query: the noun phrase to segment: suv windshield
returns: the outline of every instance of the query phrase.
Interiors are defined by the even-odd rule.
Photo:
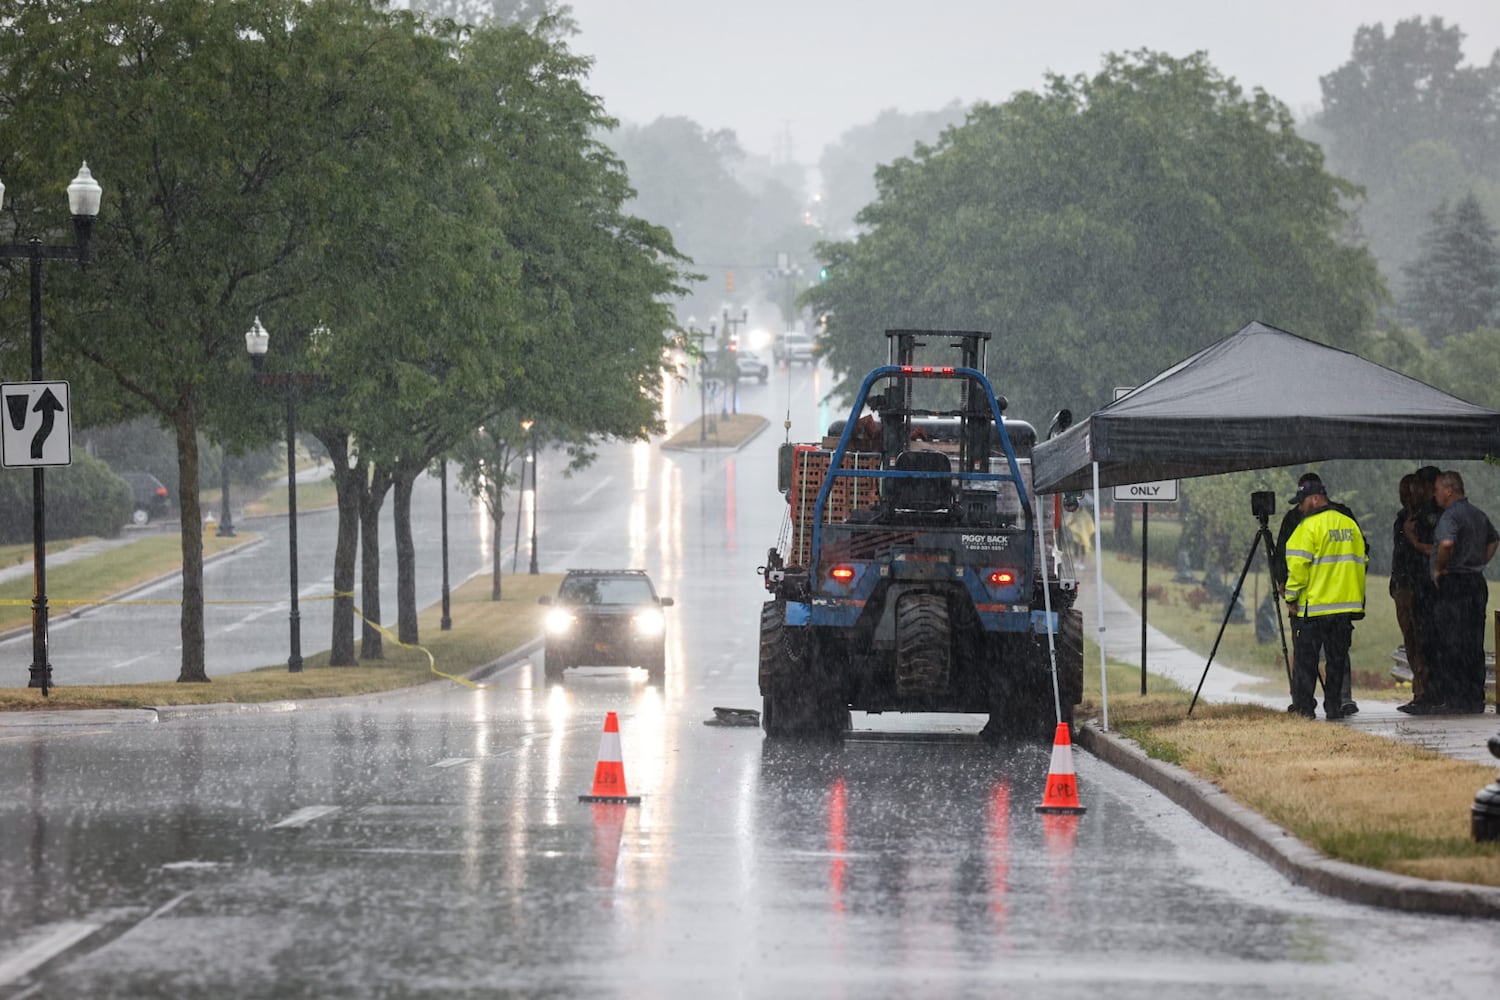
[[[580,604],[616,604],[629,605],[654,603],[654,596],[648,581],[643,578],[597,577],[582,577],[570,576],[564,580],[560,589],[559,598],[563,601]]]

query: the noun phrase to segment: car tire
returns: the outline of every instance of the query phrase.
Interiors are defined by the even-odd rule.
[[[665,674],[665,653],[664,648],[655,652],[649,657],[645,666],[648,676],[648,683],[659,686],[664,682]]]
[[[138,508],[133,511],[131,520],[134,525],[141,526],[148,524],[151,518],[150,512],[144,508]]]

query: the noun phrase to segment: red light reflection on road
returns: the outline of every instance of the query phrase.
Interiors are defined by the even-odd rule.
[[[990,911],[997,930],[1004,930],[1008,915],[1006,896],[1008,889],[1008,875],[1010,790],[1007,782],[1002,782],[995,785],[990,796],[988,822],[988,833],[990,881]]]
[[[841,778],[832,784],[828,810],[828,849],[832,857],[830,865],[830,887],[833,899],[833,910],[842,914],[845,908],[844,899],[847,862],[845,855],[847,843],[847,792],[845,780]]]

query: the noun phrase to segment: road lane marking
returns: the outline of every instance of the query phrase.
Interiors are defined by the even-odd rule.
[[[7,985],[28,974],[57,955],[72,947],[100,929],[103,924],[77,921],[69,921],[56,924],[47,929],[43,936],[29,945],[7,956],[0,956],[0,985]]]
[[[329,805],[308,806],[298,810],[271,826],[271,829],[292,828],[300,828],[322,817],[339,812],[341,807]]]

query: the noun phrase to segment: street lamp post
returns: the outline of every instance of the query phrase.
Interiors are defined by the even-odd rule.
[[[93,225],[98,215],[102,192],[85,163],[67,189],[69,207],[75,227],[76,246],[44,245],[38,236],[23,244],[0,245],[0,259],[27,259],[30,264],[30,374],[33,383],[43,380],[42,262],[47,259],[74,260],[83,268],[89,264],[89,244]],[[41,689],[43,697],[47,697],[52,675],[49,648],[45,558],[45,487],[44,466],[36,463],[33,468],[33,536],[34,550],[33,653],[28,686]],[[4,185],[0,183],[0,208],[3,208]],[[40,458],[33,447],[32,458]]]
[[[539,574],[537,542],[538,496],[538,475],[536,429],[535,420],[522,421],[522,426],[528,432],[530,439],[532,482],[532,494],[533,492],[530,544],[530,558],[529,575]]]
[[[719,342],[717,334],[718,330],[717,320],[712,320],[709,326],[708,337],[716,344],[716,367],[721,369],[723,356],[727,353]],[[708,431],[717,439],[718,432],[717,423],[717,414],[710,413]],[[721,380],[716,378],[716,394],[723,394]],[[724,404],[723,404],[721,395],[721,410]]]
[[[446,458],[440,461],[440,493],[441,542],[442,568],[442,596],[440,626],[440,631],[451,631],[452,625],[450,599],[448,518]]]
[[[705,367],[706,359],[703,349],[707,333],[696,326],[697,320],[695,316],[690,316],[688,320],[689,335],[697,340],[700,352],[697,366],[700,391],[700,443],[705,443],[707,438],[706,375]]]
[[[279,375],[263,374],[262,368],[269,341],[269,333],[256,316],[251,329],[246,334],[246,345],[251,357],[257,383],[263,386],[280,386],[285,388],[288,477],[289,557],[290,611],[289,617],[290,647],[288,672],[303,672],[303,662],[301,654],[298,573],[297,510],[296,501],[296,390],[299,385],[321,386],[327,382],[322,376],[287,373]],[[326,331],[321,326],[314,334]]]
[[[748,308],[743,308],[741,318],[731,318],[727,305],[723,310],[723,318],[725,334],[730,344],[738,351],[738,328],[748,322]],[[733,399],[732,412],[738,413],[738,374],[736,370],[732,391]]]

